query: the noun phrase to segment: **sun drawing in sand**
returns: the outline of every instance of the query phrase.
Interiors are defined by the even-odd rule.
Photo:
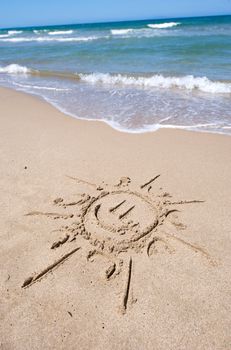
[[[139,254],[144,253],[150,256],[160,244],[166,251],[171,250],[169,242],[177,241],[188,248],[201,254],[211,263],[213,262],[208,253],[200,247],[188,242],[176,235],[170,234],[164,231],[163,224],[171,215],[176,219],[172,221],[178,231],[186,228],[177,220],[177,212],[180,205],[204,202],[199,200],[183,201],[173,201],[171,195],[160,188],[157,193],[153,189],[153,184],[159,181],[159,174],[140,186],[133,185],[130,178],[122,177],[118,184],[112,186],[104,183],[99,186],[76,178],[68,177],[79,184],[89,187],[89,192],[80,194],[78,198],[67,202],[62,198],[55,199],[53,203],[55,207],[72,210],[71,214],[46,213],[35,211],[25,215],[45,215],[51,218],[57,218],[67,219],[68,224],[60,228],[61,236],[52,244],[51,249],[58,249],[66,243],[74,248],[40,272],[31,276],[24,281],[22,287],[26,288],[31,286],[63,263],[81,248],[81,240],[88,240],[88,248],[86,252],[87,260],[91,261],[95,255],[102,255],[108,259],[108,266],[104,273],[107,281],[117,278],[122,270],[126,272],[125,284],[121,301],[121,312],[126,313],[128,306],[128,300],[132,277],[133,261]]]

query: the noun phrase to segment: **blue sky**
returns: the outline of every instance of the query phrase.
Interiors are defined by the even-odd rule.
[[[29,26],[37,25],[58,24],[97,22],[119,20],[160,18],[208,15],[225,14],[231,14],[231,0],[33,0],[1,0],[0,17],[0,27]]]

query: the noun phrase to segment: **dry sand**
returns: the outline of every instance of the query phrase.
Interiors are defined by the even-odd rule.
[[[231,137],[226,136],[171,130],[161,130],[157,132],[139,135],[120,133],[101,123],[76,120],[64,115],[43,101],[8,89],[0,89],[0,174],[1,202],[0,225],[0,349],[153,349],[158,350],[231,349],[231,306],[230,291],[231,269],[231,219]]]

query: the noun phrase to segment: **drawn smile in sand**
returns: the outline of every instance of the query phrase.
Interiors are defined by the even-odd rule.
[[[23,288],[28,287],[40,280],[64,262],[79,250],[83,239],[88,242],[88,247],[86,252],[87,260],[91,261],[96,254],[108,258],[109,265],[105,271],[105,280],[110,281],[124,271],[127,275],[124,279],[125,286],[123,290],[121,305],[121,310],[124,314],[128,307],[129,294],[132,276],[133,260],[137,258],[138,254],[144,253],[150,256],[161,251],[168,253],[174,253],[174,241],[180,243],[193,251],[201,254],[212,265],[216,264],[208,253],[200,247],[188,242],[174,234],[167,232],[164,228],[165,222],[169,222],[177,231],[185,229],[184,225],[177,220],[178,205],[200,203],[204,202],[199,200],[185,201],[172,201],[169,193],[163,192],[162,188],[156,193],[151,186],[159,180],[159,174],[141,186],[133,186],[129,177],[122,177],[117,185],[111,186],[103,183],[99,186],[85,181],[70,177],[75,183],[89,187],[89,194],[83,193],[76,199],[67,202],[62,198],[55,199],[52,205],[65,209],[68,213],[49,212],[45,213],[36,211],[28,213],[27,216],[36,215],[44,215],[51,218],[68,220],[69,224],[59,228],[62,236],[52,244],[51,249],[57,249],[66,244],[74,245],[73,249],[42,271],[26,279],[23,284]]]

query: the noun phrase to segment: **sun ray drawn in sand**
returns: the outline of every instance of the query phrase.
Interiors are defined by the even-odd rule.
[[[53,263],[38,273],[31,276],[24,281],[22,288],[29,287],[43,278],[50,272],[57,268],[77,252],[81,246],[81,238],[88,242],[89,248],[86,253],[87,261],[91,261],[95,255],[101,255],[107,258],[110,264],[105,271],[105,279],[109,281],[119,276],[121,271],[125,277],[120,307],[121,313],[126,313],[128,306],[129,295],[132,281],[133,263],[138,254],[145,253],[149,257],[158,250],[160,244],[166,252],[173,253],[174,242],[180,243],[189,249],[198,253],[207,260],[209,264],[215,265],[214,261],[206,251],[200,247],[184,240],[176,235],[165,232],[163,225],[173,213],[176,220],[172,222],[177,230],[181,230],[186,227],[177,220],[176,214],[180,205],[199,203],[204,203],[200,200],[178,201],[172,201],[169,193],[163,191],[156,193],[152,188],[161,175],[157,175],[140,186],[133,186],[130,178],[123,176],[115,186],[106,184],[98,185],[82,180],[68,176],[75,183],[89,188],[89,194],[82,193],[77,200],[66,201],[62,198],[57,198],[52,202],[56,209],[54,213],[34,211],[25,215],[29,216],[40,215],[55,219],[63,219],[68,220],[68,224],[60,228],[62,236],[52,244],[51,249],[59,249],[65,244],[72,244],[72,249]],[[58,208],[73,210],[71,214],[57,214]]]

